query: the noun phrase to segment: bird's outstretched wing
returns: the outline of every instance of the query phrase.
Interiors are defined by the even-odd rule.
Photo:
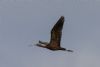
[[[61,16],[60,18],[54,26],[51,31],[51,36],[50,45],[55,46],[60,46],[61,36],[62,36],[62,32],[64,21],[64,16]]]

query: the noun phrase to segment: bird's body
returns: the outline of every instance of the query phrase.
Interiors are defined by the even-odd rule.
[[[38,42],[40,43],[36,44],[37,46],[49,49],[54,51],[57,50],[62,50],[70,52],[74,52],[71,50],[66,50],[66,49],[61,47],[60,44],[61,40],[62,32],[64,21],[64,16],[61,16],[60,18],[54,26],[51,31],[51,38],[49,43],[40,41]]]

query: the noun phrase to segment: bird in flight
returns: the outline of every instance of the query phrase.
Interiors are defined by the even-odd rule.
[[[49,43],[47,42],[45,42],[39,41],[38,45],[37,43],[36,46],[45,48],[49,49],[53,51],[60,50],[71,52],[73,52],[73,50],[68,50],[65,48],[61,47],[60,43],[61,41],[62,32],[64,21],[64,16],[61,16],[60,18],[51,30],[51,38]]]

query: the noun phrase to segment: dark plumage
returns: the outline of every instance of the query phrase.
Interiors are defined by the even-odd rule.
[[[52,50],[62,50],[70,52],[74,52],[72,50],[68,50],[64,48],[63,49],[60,45],[61,40],[62,32],[64,21],[64,16],[61,16],[60,18],[54,26],[51,31],[51,38],[49,43],[40,41],[38,42],[40,43],[36,44],[37,46],[45,48]]]

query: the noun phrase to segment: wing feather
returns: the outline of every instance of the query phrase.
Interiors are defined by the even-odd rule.
[[[64,21],[64,17],[62,15],[60,18],[54,26],[51,31],[51,37],[50,44],[54,46],[60,46],[61,36],[62,36],[62,32]]]

